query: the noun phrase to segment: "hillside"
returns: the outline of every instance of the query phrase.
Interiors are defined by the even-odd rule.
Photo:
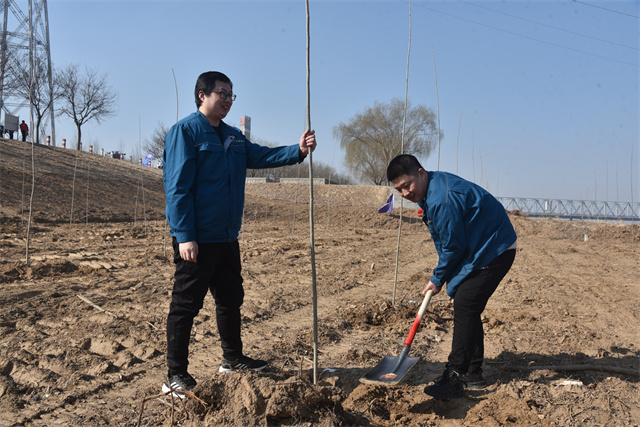
[[[35,168],[35,180],[33,202],[33,218],[35,222],[69,222],[71,218],[71,203],[73,198],[73,220],[80,223],[85,222],[128,221],[143,218],[145,210],[149,220],[162,219],[164,207],[164,196],[162,184],[162,171],[119,160],[69,149],[35,144],[33,157],[30,144],[17,141],[0,139],[0,208],[5,216],[18,216],[24,211],[27,215],[32,185],[32,164]]]
[[[161,220],[164,216],[164,196],[161,170],[137,165],[130,162],[58,147],[35,145],[33,158],[35,169],[33,216],[34,222],[57,223],[70,222],[73,198],[73,223],[94,222],[133,222],[145,219],[150,220]],[[31,144],[0,138],[0,212],[5,216],[20,216],[23,212],[27,218],[32,180],[32,163]],[[354,186],[314,185],[314,203],[323,206],[351,206],[355,209],[380,207],[386,200],[392,189],[375,186]],[[308,204],[309,192],[307,185],[270,183],[268,184],[247,184],[247,201],[251,202],[256,198],[285,202],[289,204]],[[75,192],[73,190],[75,175]]]

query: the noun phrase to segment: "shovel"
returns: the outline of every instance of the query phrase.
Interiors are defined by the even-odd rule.
[[[359,380],[363,383],[368,383],[386,385],[393,385],[398,384],[409,369],[416,364],[420,357],[406,357],[409,351],[427,306],[434,292],[430,289],[426,294],[424,298],[409,334],[401,352],[400,356],[387,356],[362,378]]]

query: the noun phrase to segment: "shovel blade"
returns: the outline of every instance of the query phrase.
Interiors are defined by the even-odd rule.
[[[394,385],[399,383],[407,372],[412,367],[417,363],[420,357],[404,357],[399,366],[398,365],[400,356],[385,356],[383,360],[364,376],[360,380],[360,382],[365,383],[387,385]]]

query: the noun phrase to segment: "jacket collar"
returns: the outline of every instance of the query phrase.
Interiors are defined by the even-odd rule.
[[[417,204],[426,211],[427,204],[426,200],[427,200],[430,187],[430,184],[433,172],[429,171],[427,171],[427,187],[425,193],[425,197],[420,201]]]
[[[202,112],[198,111],[196,111],[196,112],[199,122],[206,132],[215,132],[212,125],[209,122]],[[223,120],[220,120],[220,124],[219,125],[220,129],[224,130],[224,129],[229,126],[225,124]]]

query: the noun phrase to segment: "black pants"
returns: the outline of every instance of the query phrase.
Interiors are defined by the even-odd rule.
[[[516,249],[506,251],[495,259],[487,266],[473,272],[458,286],[454,298],[454,327],[452,349],[448,359],[448,367],[461,374],[481,372],[484,355],[484,333],[481,318],[481,314],[484,310],[489,299],[511,267],[515,258]]]
[[[239,246],[237,241],[226,243],[198,243],[197,263],[186,262],[180,257],[177,240],[173,239],[175,271],[175,280],[167,323],[167,363],[170,375],[187,370],[189,341],[194,318],[202,307],[207,291],[211,292],[216,304],[216,318],[224,358],[233,358],[242,354],[241,328],[241,317],[240,308],[243,302],[244,295]]]

